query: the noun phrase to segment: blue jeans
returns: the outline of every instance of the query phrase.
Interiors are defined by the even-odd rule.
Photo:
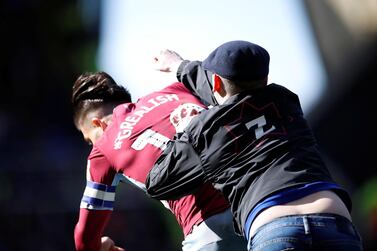
[[[248,246],[248,250],[258,251],[305,250],[336,251],[355,251],[362,250],[362,245],[360,236],[358,232],[350,221],[344,217],[332,214],[309,214],[305,215],[296,215],[281,217],[276,219],[271,222],[264,225],[258,229],[253,237],[249,239]]]
[[[182,250],[185,251],[246,251],[247,243],[245,239],[241,236],[236,235],[234,231],[233,224],[233,218],[230,209],[228,209],[223,212],[217,214],[210,217],[198,225],[194,226],[193,231],[188,235],[182,243]]]

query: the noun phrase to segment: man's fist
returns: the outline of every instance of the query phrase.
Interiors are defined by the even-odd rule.
[[[156,56],[154,56],[153,60],[154,68],[157,70],[165,72],[176,72],[183,59],[179,54],[171,50],[166,49],[162,49]]]

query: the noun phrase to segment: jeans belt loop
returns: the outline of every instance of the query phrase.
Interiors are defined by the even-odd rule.
[[[305,233],[306,235],[310,234],[310,229],[309,222],[307,216],[303,216],[303,221]]]

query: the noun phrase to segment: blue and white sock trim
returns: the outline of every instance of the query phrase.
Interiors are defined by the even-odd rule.
[[[80,208],[83,208],[95,210],[113,210],[115,198],[115,194],[116,186],[112,186],[94,182],[90,181],[87,181],[86,187],[81,201]]]

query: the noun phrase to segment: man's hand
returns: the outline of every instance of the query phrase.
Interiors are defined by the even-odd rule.
[[[176,72],[183,59],[179,54],[174,51],[166,49],[159,51],[159,54],[154,57],[154,68],[157,70],[165,72]]]
[[[108,237],[106,236],[105,236],[101,238],[101,247],[100,251],[125,251],[125,249],[115,246],[114,241]]]

